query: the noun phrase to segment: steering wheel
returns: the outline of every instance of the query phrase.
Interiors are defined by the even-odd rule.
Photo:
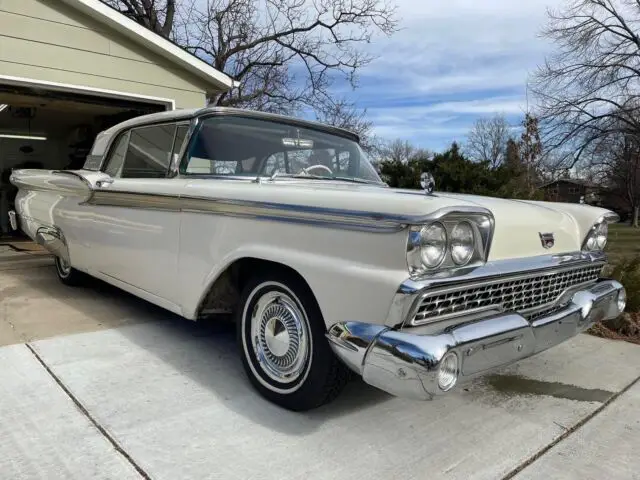
[[[307,174],[309,170],[320,168],[325,170],[331,175],[333,175],[333,171],[328,167],[326,165],[320,164],[316,164],[302,169],[305,174]]]

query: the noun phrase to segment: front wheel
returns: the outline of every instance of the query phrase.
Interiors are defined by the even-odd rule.
[[[63,284],[71,286],[78,286],[82,284],[84,279],[83,273],[73,268],[68,262],[61,258],[56,256],[54,261],[57,275],[59,279]]]
[[[309,288],[294,275],[287,272],[274,271],[254,277],[244,288],[238,311],[238,338],[245,370],[253,386],[267,399],[289,410],[302,411],[313,409],[331,401],[340,393],[348,378],[348,372],[334,355],[325,336],[325,324],[318,306]]]

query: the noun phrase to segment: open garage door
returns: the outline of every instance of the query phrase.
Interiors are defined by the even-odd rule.
[[[11,233],[8,221],[8,212],[12,207],[17,189],[8,181],[13,168],[76,169],[81,168],[97,134],[101,131],[127,119],[137,116],[169,109],[173,106],[171,101],[152,101],[146,98],[135,99],[130,95],[119,95],[115,92],[98,92],[80,88],[75,91],[70,87],[62,88],[12,82],[4,83],[0,79],[0,192],[2,196],[0,207],[0,233],[5,236]]]

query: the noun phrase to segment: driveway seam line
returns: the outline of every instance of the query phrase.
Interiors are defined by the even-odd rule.
[[[604,410],[619,397],[625,393],[640,381],[640,375],[621,390],[613,395],[592,412],[578,422],[573,426],[567,429],[558,437],[535,453],[522,463],[507,473],[501,480],[507,480],[511,479],[521,472],[527,467],[532,464],[547,453],[555,446],[578,430]]]
[[[151,476],[137,463],[111,435],[105,428],[100,425],[97,421],[51,369],[33,347],[28,343],[23,344],[28,348],[42,366],[58,385],[66,394],[80,411],[93,425],[109,442],[116,451],[125,458],[125,459],[137,472],[140,476],[146,480],[151,480]]]

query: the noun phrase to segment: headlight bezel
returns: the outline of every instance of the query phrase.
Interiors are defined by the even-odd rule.
[[[411,278],[418,278],[424,275],[431,275],[441,272],[454,272],[462,269],[480,266],[486,263],[494,230],[494,219],[489,211],[466,210],[462,211],[448,211],[432,216],[423,223],[411,225],[409,229],[406,256],[409,273]],[[447,234],[447,243],[445,256],[437,266],[429,267],[422,262],[420,250],[421,242],[420,232],[426,227],[435,223],[443,225]],[[452,231],[460,223],[470,224],[473,234],[474,250],[465,263],[459,264],[455,263],[452,256]]]
[[[597,220],[588,231],[583,240],[581,248],[583,252],[591,253],[596,252],[602,252],[608,243],[608,224],[619,222],[619,216],[611,211],[597,219]],[[602,236],[606,237],[605,238],[604,242],[597,240]],[[605,233],[602,235],[603,229]]]

